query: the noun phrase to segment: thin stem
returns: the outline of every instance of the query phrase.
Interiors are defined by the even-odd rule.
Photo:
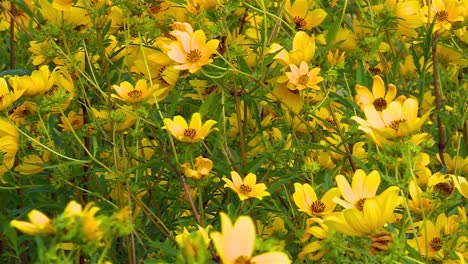
[[[443,127],[442,122],[440,117],[440,113],[442,106],[442,101],[439,89],[438,81],[437,60],[437,48],[438,32],[435,32],[433,36],[432,51],[433,76],[433,83],[435,100],[437,113],[438,138],[438,142],[437,147],[438,145],[440,159],[443,166],[445,166],[445,160],[443,154],[445,146],[443,132]]]

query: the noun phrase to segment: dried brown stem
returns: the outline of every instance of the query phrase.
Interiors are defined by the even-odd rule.
[[[442,100],[441,95],[439,89],[438,81],[437,60],[437,41],[439,36],[437,31],[433,36],[432,49],[432,53],[433,75],[433,83],[435,100],[437,113],[438,138],[438,142],[437,147],[438,145],[440,159],[443,166],[445,165],[445,160],[443,154],[445,146],[443,132],[444,134],[442,122],[440,116],[440,112],[442,108]]]

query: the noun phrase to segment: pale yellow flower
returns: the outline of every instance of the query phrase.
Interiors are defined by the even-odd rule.
[[[163,129],[167,129],[177,140],[184,142],[194,143],[199,142],[203,140],[213,131],[217,130],[217,128],[212,128],[217,122],[213,120],[207,120],[203,125],[202,122],[200,113],[194,113],[188,125],[187,121],[183,117],[179,115],[174,117],[173,120],[166,118],[163,121],[164,125]]]
[[[232,181],[223,176],[223,180],[226,182],[225,186],[230,188],[238,194],[241,201],[251,198],[257,198],[261,200],[263,199],[263,196],[270,196],[270,193],[266,191],[266,185],[262,183],[256,184],[256,175],[250,172],[243,180],[237,172],[231,170],[231,175]]]
[[[10,221],[10,225],[15,228],[26,234],[31,235],[49,235],[54,233],[53,227],[51,223],[51,219],[41,212],[37,210],[33,210],[28,213],[28,217],[30,222],[14,220]]]

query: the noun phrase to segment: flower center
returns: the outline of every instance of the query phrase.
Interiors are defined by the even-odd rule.
[[[299,76],[298,80],[298,84],[303,85],[305,86],[308,82],[309,80],[309,76],[304,74],[304,75]]]
[[[449,181],[444,181],[446,182],[442,182],[435,185],[434,188],[436,191],[447,196],[448,196],[452,193],[454,188],[453,184]]]
[[[128,97],[133,98],[135,99],[140,97],[142,95],[142,91],[140,90],[135,89],[133,90],[129,92],[128,91],[128,95],[127,93]]]
[[[318,214],[323,212],[326,208],[326,206],[323,202],[319,201],[314,201],[311,206],[311,209],[314,214]]]
[[[252,190],[253,189],[249,186],[245,184],[241,184],[240,187],[240,192],[245,195],[249,194]]]
[[[431,248],[435,251],[439,251],[442,248],[443,242],[439,237],[436,237],[432,239],[429,244]]]
[[[250,258],[242,255],[243,256],[240,256],[235,259],[233,263],[236,264],[254,264],[254,263],[250,261]]]
[[[436,13],[438,21],[447,21],[448,17],[448,13],[444,10],[442,10]]]
[[[325,120],[331,125],[336,127],[336,122],[331,118],[326,118]]]
[[[297,16],[293,18],[297,31],[298,30],[304,29],[306,27],[307,23],[304,18]]]
[[[298,95],[300,93],[298,89],[293,90],[289,89],[288,90],[288,91],[296,95]]]
[[[192,139],[194,139],[197,133],[197,131],[195,129],[191,128],[186,128],[184,131],[184,136],[188,137]]]
[[[2,103],[4,98],[4,95],[0,95],[0,103]]]
[[[383,98],[378,98],[374,100],[373,104],[375,108],[377,111],[381,111],[385,109],[387,106],[387,101]]]
[[[356,208],[361,211],[363,210],[363,208],[366,198],[362,198],[358,200],[355,205]]]
[[[201,52],[197,49],[193,49],[195,50],[191,50],[187,55],[187,61],[191,63],[195,63],[198,62],[201,58]]]
[[[389,127],[395,130],[395,131],[399,131],[398,130],[400,123],[407,121],[404,119],[397,119],[399,120],[394,120],[390,123]]]

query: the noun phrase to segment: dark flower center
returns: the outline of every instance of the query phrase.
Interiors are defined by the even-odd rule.
[[[252,190],[253,189],[249,186],[245,184],[241,184],[240,187],[240,192],[245,195],[249,194]]]
[[[363,208],[366,198],[362,198],[358,200],[355,205],[356,208],[361,211],[363,210]]]
[[[378,98],[374,100],[373,104],[375,108],[377,111],[381,111],[385,109],[387,106],[387,101],[383,98]]]
[[[438,20],[441,21],[447,21],[448,17],[448,13],[444,10],[442,10],[436,13],[436,15]]]
[[[184,136],[188,137],[192,139],[194,139],[197,133],[197,131],[195,129],[191,128],[186,128],[184,131]]]
[[[304,29],[307,25],[307,23],[304,18],[296,16],[296,17],[293,18],[295,25],[296,29],[299,30]]]
[[[298,84],[306,86],[305,85],[307,84],[309,80],[309,76],[307,75],[303,75],[299,76],[298,80]]]
[[[140,90],[135,89],[133,90],[129,92],[128,91],[128,95],[127,93],[128,97],[133,98],[135,99],[140,97],[142,95],[142,91]]]
[[[238,257],[234,260],[234,263],[237,264],[256,264],[253,262],[251,262],[249,257],[244,256],[240,256]]]
[[[311,206],[311,209],[314,214],[318,214],[323,212],[326,208],[326,206],[323,202],[319,201],[314,201]]]
[[[191,50],[187,55],[187,61],[191,63],[195,63],[198,62],[201,58],[201,52],[197,49],[193,49],[195,50]]]
[[[432,239],[429,244],[431,248],[435,251],[439,251],[442,247],[443,246],[443,242],[440,237],[436,237]]]
[[[400,123],[407,121],[404,119],[399,119],[397,120],[393,120],[390,124],[389,126],[396,131],[398,131],[398,130]]]

